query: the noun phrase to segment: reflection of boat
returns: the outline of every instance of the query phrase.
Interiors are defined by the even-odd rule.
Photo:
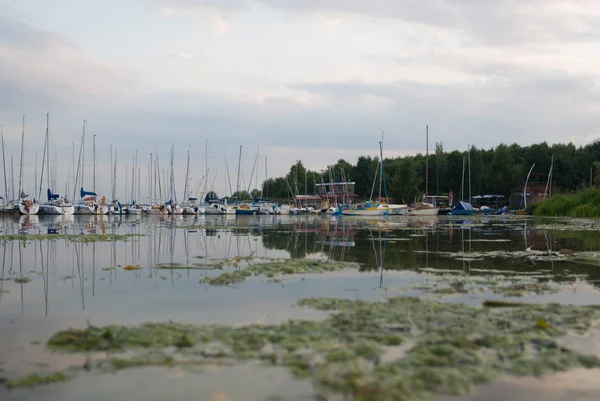
[[[19,221],[20,225],[27,229],[31,228],[39,223],[39,217],[36,215],[22,215],[19,217]]]

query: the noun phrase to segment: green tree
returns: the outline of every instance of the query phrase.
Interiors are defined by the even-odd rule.
[[[394,161],[392,171],[392,175],[390,179],[390,188],[388,188],[388,192],[394,200],[395,202],[410,203],[421,193],[420,188],[423,178],[418,175],[415,166],[415,161],[411,158],[399,158]]]

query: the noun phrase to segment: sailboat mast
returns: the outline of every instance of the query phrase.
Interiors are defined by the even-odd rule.
[[[15,196],[14,187],[14,181],[15,183],[14,176],[14,167],[13,152],[11,148],[11,179],[12,195],[12,199],[15,200],[16,200]]]
[[[113,156],[112,143],[110,146],[110,167],[109,174],[110,172],[111,190],[111,195],[114,185],[113,178],[113,174],[112,174],[114,162],[113,160]],[[112,196],[111,201],[115,199]]]
[[[388,203],[387,191],[385,182],[384,165],[382,161],[381,168],[381,180],[383,184],[383,194],[386,200],[386,203]],[[382,149],[382,142],[379,143],[380,147],[380,158],[383,162]]]
[[[225,162],[227,175],[228,185],[230,193],[230,196],[233,196],[233,191],[232,191],[230,175],[229,171],[227,158],[225,156]]]
[[[188,188],[189,172],[190,156],[190,152],[188,147],[187,154],[187,159],[186,172],[184,186],[184,202],[187,201],[188,195],[188,191],[187,193]]]
[[[50,162],[49,158],[50,152],[49,146],[50,148],[49,135],[49,113],[47,113],[47,124],[46,133],[47,151],[48,155],[47,156],[47,161],[46,168],[48,175],[47,180],[47,184],[49,190],[51,188],[50,183]],[[41,180],[40,183],[40,193],[42,192],[41,185]],[[39,198],[41,199],[41,194]]]
[[[157,149],[156,156],[156,168],[158,179],[158,185],[159,197],[161,200],[162,202],[162,192],[160,172],[159,157],[158,151]]]
[[[140,183],[139,185],[140,179],[140,170],[138,167],[138,152],[136,149],[135,158],[135,172],[137,172],[137,181],[136,181],[134,177],[134,182],[137,182],[137,186],[138,191],[137,192],[137,196],[135,196],[135,189],[134,191],[134,195],[133,197],[137,199],[139,202],[141,194],[140,189]]]
[[[381,198],[382,192],[383,174],[383,169],[382,167],[380,170],[379,195],[379,198]],[[381,139],[381,143],[380,147],[382,148],[383,141],[384,135],[384,131],[382,131]],[[380,162],[383,168],[383,162],[382,154],[380,154]]]
[[[73,186],[74,192],[76,187],[75,178],[75,156],[74,145],[74,141],[72,141],[72,165],[71,167],[72,171],[71,171],[73,182]],[[67,195],[68,192],[64,194]],[[74,201],[74,197],[73,200],[71,201]]]
[[[171,185],[171,191],[172,199],[177,203],[174,172],[174,144],[172,144],[171,153],[171,161],[170,165],[171,173],[170,181]]]
[[[85,137],[86,121],[84,118],[83,124],[83,128],[81,154],[81,186],[85,188],[84,176],[85,156]]]
[[[239,198],[240,195],[239,190],[239,183],[240,173],[241,161],[242,149],[242,145],[240,145],[240,149],[238,163],[237,181],[236,185],[236,189],[237,197]]]
[[[428,198],[428,184],[429,180],[428,167],[428,125],[426,125],[426,176],[425,195],[425,202],[427,202]]]
[[[267,198],[268,198],[268,191],[267,182],[268,178],[267,167],[267,156],[265,156],[265,179],[263,187],[264,193],[265,191],[264,197]],[[261,197],[263,196],[261,193]]]
[[[96,134],[94,134],[93,137],[93,183],[92,192],[96,192],[96,141],[95,143]]]
[[[36,152],[34,168],[34,197],[38,192],[38,185],[37,181],[38,167],[38,153]],[[41,181],[40,183],[40,187],[39,190],[41,194],[42,185],[41,187]],[[40,196],[37,198],[41,198],[41,195]],[[40,177],[40,182],[42,179]]]
[[[117,199],[116,188],[117,190],[116,179],[117,164],[118,154],[118,148],[115,148],[115,156],[113,170],[113,183],[112,196],[112,200],[116,200]]]
[[[22,134],[21,149],[21,153],[20,157],[21,157],[20,163],[19,176],[19,180],[18,189],[19,199],[21,199],[22,189],[22,173],[23,165],[24,145],[24,134],[25,120],[25,116],[23,116],[22,121]]]
[[[44,151],[42,161],[42,165],[40,179],[39,188],[38,199],[41,199],[43,179],[44,173],[44,166],[45,164],[48,145],[49,135],[49,128],[48,130],[49,122],[49,113],[47,113],[47,125],[44,146]],[[49,161],[47,165],[48,175],[48,188],[50,188],[49,183]],[[37,176],[37,153],[36,155],[36,178]]]
[[[82,138],[80,146],[79,157],[78,159],[77,170],[74,177],[73,196],[73,202],[76,198],[77,187],[78,181],[80,168],[82,165],[82,156],[84,144],[85,126],[85,119],[84,121],[84,131],[82,134]]]
[[[465,163],[466,157],[467,156],[463,155],[463,166],[462,171],[461,190],[461,201],[464,201],[464,183],[465,167]]]
[[[6,169],[5,150],[4,141],[3,130],[1,126],[0,127],[0,131],[2,144],[2,148],[3,168],[4,181],[5,193],[5,201],[8,201],[8,189],[7,178]]]
[[[135,163],[135,157],[132,157],[132,169],[131,188],[131,194],[130,201],[133,201],[135,197],[135,170],[136,172]]]
[[[471,189],[471,165],[470,152],[471,148],[469,144],[468,154],[467,152],[468,163],[468,167],[469,183],[469,197],[468,202],[470,203],[472,202]]]
[[[148,172],[148,179],[149,199],[149,203],[153,205],[153,188],[152,184],[153,168],[153,155],[154,154],[150,153],[149,163]]]

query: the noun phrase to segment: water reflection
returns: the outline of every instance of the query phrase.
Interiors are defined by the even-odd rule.
[[[481,219],[455,220],[442,218],[378,221],[331,217],[245,216],[241,218],[224,218],[152,216],[148,218],[120,216],[23,216],[3,220],[2,229],[5,236],[24,234],[56,235],[56,239],[2,240],[2,268],[0,286],[0,313],[26,314],[43,302],[44,316],[51,314],[51,302],[72,302],[72,291],[77,291],[78,305],[84,312],[90,305],[90,297],[102,300],[148,296],[149,288],[164,290],[164,282],[175,288],[177,280],[209,290],[197,284],[200,277],[222,273],[215,266],[218,260],[250,257],[273,258],[295,258],[314,257],[359,263],[359,272],[379,272],[379,287],[383,289],[385,271],[436,269],[466,274],[485,274],[485,270],[530,272],[550,271],[555,281],[564,282],[583,280],[596,287],[600,281],[600,273],[595,266],[557,261],[553,257],[546,261],[536,261],[523,258],[484,257],[486,252],[501,252],[542,250],[550,256],[557,249],[600,251],[600,236],[594,232],[536,230],[534,222],[527,219]],[[137,234],[126,241],[102,242],[74,242],[61,236],[66,235],[86,236],[92,234]],[[28,277],[32,282],[17,281]],[[462,257],[448,257],[458,253]]]

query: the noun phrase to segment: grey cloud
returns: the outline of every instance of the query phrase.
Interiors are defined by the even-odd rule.
[[[463,32],[465,36],[463,39],[473,44],[479,43],[493,46],[519,46],[523,44],[548,42],[556,40],[569,42],[595,40],[600,34],[597,28],[599,21],[598,16],[582,14],[569,15],[563,11],[549,12],[562,2],[555,0],[482,0],[476,1],[454,0],[312,0],[240,0],[230,1],[152,0],[151,5],[183,10],[219,10],[225,12],[248,10],[250,4],[263,4],[273,9],[285,11],[293,15],[311,15],[325,13],[397,20]],[[582,26],[589,26],[588,31],[577,30]],[[568,22],[567,17],[573,18]],[[571,23],[576,19],[577,23]],[[588,3],[593,6],[593,2]]]

